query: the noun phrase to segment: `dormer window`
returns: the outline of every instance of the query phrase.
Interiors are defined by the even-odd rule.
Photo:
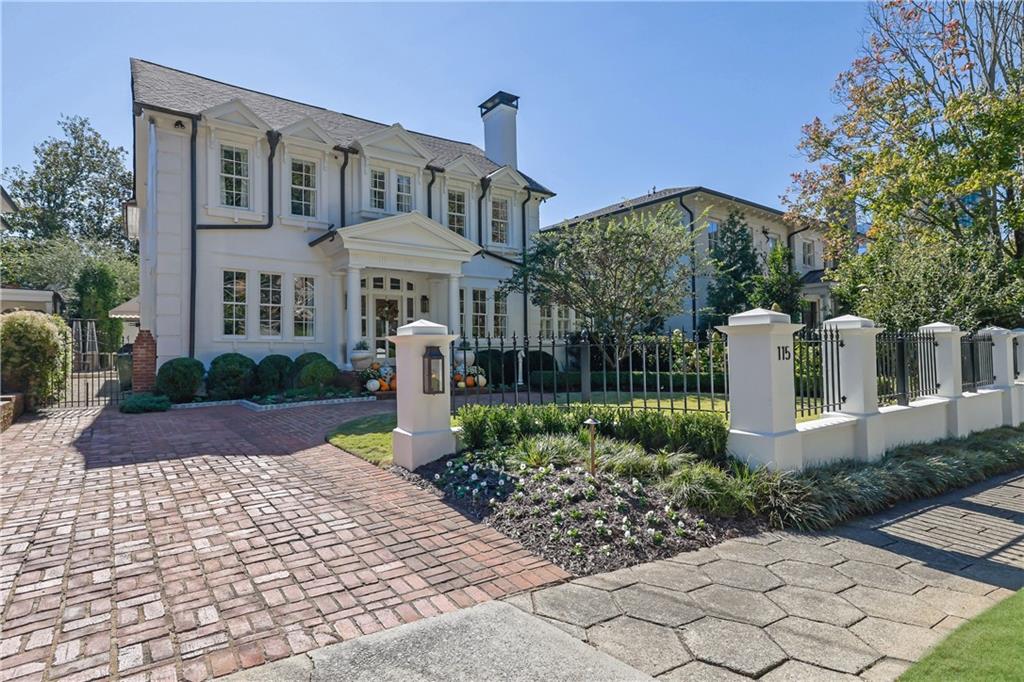
[[[412,179],[410,176],[398,174],[396,177],[396,210],[399,212],[411,212],[413,208]]]
[[[249,209],[249,153],[247,149],[222,144],[221,148],[220,171],[221,203],[225,207]]]
[[[386,197],[387,191],[385,171],[379,170],[371,170],[370,175],[370,203],[372,209],[381,211],[386,210]]]
[[[291,212],[292,216],[311,217],[316,217],[317,192],[316,167],[316,162],[299,160],[291,160]]]
[[[464,237],[466,236],[466,196],[465,192],[456,190],[448,190],[448,225],[449,229]]]
[[[491,205],[492,205],[491,228],[491,242],[498,244],[508,244],[508,201],[505,199],[493,199]]]

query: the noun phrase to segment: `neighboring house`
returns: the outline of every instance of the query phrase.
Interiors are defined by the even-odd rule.
[[[804,284],[803,297],[807,302],[806,324],[818,324],[832,307],[828,284],[822,281],[824,270],[824,230],[816,228],[792,229],[784,219],[784,213],[777,209],[700,186],[692,186],[658,190],[577,216],[565,222],[574,224],[585,220],[615,218],[632,211],[655,212],[668,203],[675,205],[681,212],[683,220],[701,230],[697,244],[699,258],[706,256],[718,230],[732,210],[742,211],[751,230],[755,249],[764,257],[778,244],[791,248],[794,271],[800,274]],[[707,327],[701,312],[706,306],[710,275],[696,277],[694,293],[680,314],[664,321],[666,329],[682,329],[688,332]]]
[[[500,91],[480,105],[486,148],[407,130],[399,124],[387,125],[235,86],[133,58],[131,66],[135,130],[135,193],[126,208],[129,228],[140,240],[140,327],[156,336],[158,361],[191,355],[205,362],[222,353],[236,351],[257,359],[269,354],[318,351],[344,366],[355,344],[363,339],[383,357],[391,352],[387,339],[399,326],[420,318],[444,323],[467,338],[538,333],[540,313],[521,296],[504,298],[495,291],[522,257],[523,246],[539,228],[539,207],[553,193],[518,169],[516,147],[517,97]]]
[[[140,323],[140,308],[139,297],[136,296],[108,311],[108,317],[112,319],[120,319],[123,323],[123,330],[124,342],[128,344],[133,344],[138,334]]]
[[[19,310],[29,310],[53,314],[62,315],[65,307],[62,296],[56,291],[41,289],[34,289],[9,286],[5,286],[0,289],[0,308],[4,313]]]

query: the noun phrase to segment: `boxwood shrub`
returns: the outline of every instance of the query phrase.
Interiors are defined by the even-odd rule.
[[[319,352],[307,352],[301,354],[295,358],[293,369],[295,376],[296,376],[309,364],[315,361],[320,360],[328,361],[328,358]]]
[[[256,366],[253,360],[239,353],[228,353],[218,356],[211,362],[207,378],[207,392],[211,400],[230,400],[244,398],[250,395],[254,387]]]
[[[666,450],[691,452],[708,459],[721,460],[725,459],[728,428],[724,419],[716,414],[698,412],[678,413],[654,410],[625,410],[612,406],[575,405],[568,408],[552,405],[487,406],[481,405],[468,405],[458,409],[457,418],[462,428],[462,443],[471,450],[511,444],[525,437],[540,434],[575,434],[586,428],[583,422],[591,417],[599,421],[597,432],[606,437],[635,442],[648,452]]]
[[[166,362],[158,370],[155,388],[158,394],[167,396],[171,402],[178,403],[191,402],[195,396],[203,379],[204,369],[202,363],[195,359],[182,357],[173,359]]]
[[[321,392],[327,387],[337,382],[339,373],[337,366],[325,358],[321,358],[308,363],[300,370],[295,384],[299,389],[313,388]]]
[[[171,402],[167,396],[161,396],[148,393],[137,393],[127,398],[120,406],[120,412],[134,414],[138,413],[167,411],[171,406]]]
[[[256,390],[259,394],[264,395],[279,393],[287,389],[294,372],[294,362],[287,356],[280,354],[272,354],[263,358],[258,364],[256,372]]]

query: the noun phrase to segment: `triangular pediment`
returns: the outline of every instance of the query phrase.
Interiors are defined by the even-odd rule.
[[[416,160],[421,164],[425,164],[433,155],[398,123],[359,139],[357,143],[371,156],[387,158],[411,159]]]
[[[289,125],[280,130],[281,134],[287,137],[300,138],[318,144],[330,144],[331,140],[330,135],[318,124],[311,118],[307,117]]]
[[[462,237],[418,212],[411,212],[371,221],[339,229],[334,232],[344,249],[365,253],[396,254],[413,254],[419,256],[430,256],[448,260],[467,261],[481,249],[478,245]]]
[[[201,114],[205,119],[259,130],[265,130],[272,128],[239,99],[234,99],[206,110]]]
[[[445,165],[444,169],[446,173],[468,176],[479,179],[484,175],[471,160],[464,155],[461,155],[457,158]]]
[[[503,166],[489,175],[492,183],[508,187],[519,189],[526,187],[528,184],[526,180],[520,173],[510,166]]]

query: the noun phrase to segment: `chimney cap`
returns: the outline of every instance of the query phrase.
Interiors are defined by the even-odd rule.
[[[481,116],[485,115],[490,111],[502,104],[507,105],[518,110],[518,103],[519,97],[504,91],[499,91],[479,105]]]

